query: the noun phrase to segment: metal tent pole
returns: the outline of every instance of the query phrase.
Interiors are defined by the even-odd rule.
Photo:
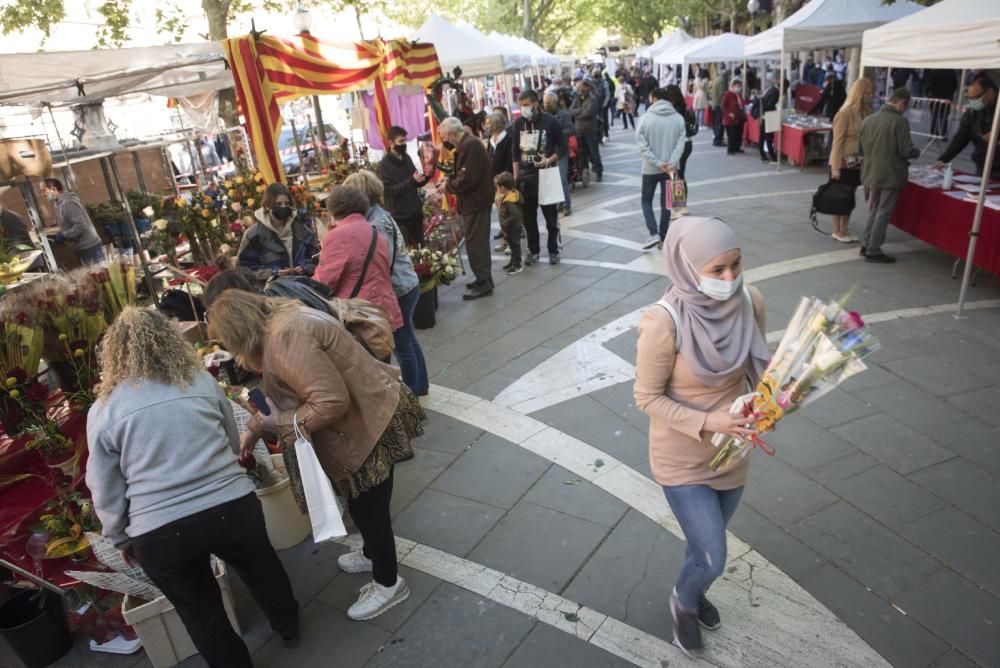
[[[961,287],[958,305],[955,315],[955,319],[961,319],[973,270],[974,256],[980,230],[986,192],[995,158],[997,141],[994,135],[990,140],[984,164],[980,190],[975,211]],[[1000,103],[995,103],[995,107],[992,125],[994,133],[1000,126]]]
[[[779,68],[776,75],[779,92],[778,108],[779,120],[776,137],[777,141],[777,171],[780,172],[782,164],[782,134],[784,110],[784,91],[785,61],[784,62],[785,53],[783,39],[780,55]],[[762,126],[761,131],[761,138],[763,141],[763,133],[766,129],[766,121],[761,113]]]
[[[75,174],[70,164],[65,145],[62,139],[51,105],[46,104],[57,138],[60,144],[60,149],[67,167],[71,189],[74,191],[78,191]]]
[[[102,161],[107,161],[116,191],[121,199],[123,207],[126,213],[135,250],[139,257],[143,269],[146,285],[154,302],[158,307],[160,302],[146,257],[141,239],[135,224],[134,216],[130,206],[122,190],[120,177],[114,154],[102,158]]]
[[[59,269],[48,239],[44,231],[44,225],[41,217],[35,192],[29,179],[25,176],[25,180],[16,182],[16,184],[24,200],[29,217],[41,244],[45,261],[49,268],[50,273],[56,273]]]

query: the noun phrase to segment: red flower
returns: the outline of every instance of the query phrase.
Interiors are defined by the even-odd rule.
[[[214,377],[217,378],[219,377],[220,369],[218,365],[213,364],[207,367],[208,372]]]
[[[49,388],[43,383],[39,382],[35,382],[27,388],[26,396],[29,401],[36,403],[42,403],[47,400],[49,393]]]

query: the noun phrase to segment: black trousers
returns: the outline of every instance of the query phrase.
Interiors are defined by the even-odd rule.
[[[600,116],[601,123],[599,129],[600,131],[598,139],[602,133],[604,138],[609,138],[609,129],[610,125],[609,122],[611,114],[611,106],[606,106],[602,108]]]
[[[715,105],[712,109],[713,128],[714,134],[713,143],[716,145],[721,145],[723,141],[724,127],[722,124],[722,114],[721,107]]]
[[[348,510],[364,541],[363,554],[373,562],[373,579],[382,586],[391,587],[397,582],[398,567],[395,543],[390,514],[390,505],[393,487],[393,473],[391,469],[388,478],[380,484],[361,494],[356,498],[347,500]]]
[[[767,159],[775,163],[778,160],[774,145],[775,133],[762,133],[759,145],[759,151],[761,159]]]
[[[590,169],[596,174],[603,174],[603,165],[600,153],[600,130],[586,130],[577,133],[580,160],[583,169]]]
[[[403,235],[406,245],[410,247],[422,245],[424,241],[424,224],[422,213],[415,217],[396,217],[395,219]]]
[[[298,606],[289,579],[268,538],[261,505],[254,493],[181,519],[132,540],[134,555],[153,582],[175,607],[195,646],[211,667],[252,667],[248,649],[227,618],[220,591],[211,568],[211,554],[220,557],[240,576],[268,618],[273,629],[283,637],[290,637],[298,631]]]
[[[539,179],[537,173],[521,175],[520,183],[521,191],[524,196],[523,219],[528,245],[528,251],[536,255],[540,253],[540,233],[538,223],[538,209],[541,208],[547,230],[547,249],[550,255],[559,253],[559,233],[557,204],[539,206],[538,198]],[[595,136],[598,131],[592,131]]]
[[[678,177],[686,182],[686,168],[687,162],[693,150],[692,140],[687,139],[677,168]]]
[[[726,131],[728,143],[727,148],[727,153],[732,154],[737,152],[741,149],[743,134],[743,123],[741,122],[725,127]]]
[[[635,122],[633,114],[630,114],[623,109],[618,112],[623,122],[623,128],[628,129],[630,121],[633,128],[635,127]]]

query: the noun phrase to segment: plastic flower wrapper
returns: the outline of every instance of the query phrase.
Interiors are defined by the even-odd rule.
[[[730,413],[757,419],[753,426],[759,434],[747,439],[717,433],[711,441],[719,450],[710,463],[710,469],[716,470],[747,454],[755,446],[770,454],[774,451],[760,438],[760,434],[773,430],[782,417],[818,399],[848,379],[867,368],[862,359],[880,348],[876,339],[867,329],[860,314],[844,310],[847,295],[839,301],[823,301],[813,297],[803,297],[754,393],[738,398],[730,408]]]

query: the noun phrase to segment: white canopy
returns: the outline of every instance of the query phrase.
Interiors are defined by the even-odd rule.
[[[0,103],[9,105],[49,103],[55,105],[80,102],[82,96],[92,99],[142,92],[173,97],[183,97],[233,86],[232,77],[225,68],[222,43],[204,43],[103,50],[38,52],[0,55]]]
[[[663,51],[653,56],[653,62],[657,64],[676,65],[684,63],[684,55],[688,52],[705,46],[716,40],[720,36],[710,36],[705,38],[695,39],[681,43],[673,47]]]
[[[457,27],[464,31],[473,41],[489,44],[499,49],[502,56],[504,72],[515,72],[531,65],[531,57],[524,52],[524,48],[519,45],[512,45],[503,40],[495,39],[481,32],[474,26],[465,22],[458,22]]]
[[[694,40],[688,33],[681,29],[677,29],[671,33],[663,36],[652,45],[637,50],[637,56],[641,58],[649,59],[653,58],[657,55],[668,51],[678,46]]]
[[[680,64],[685,65],[692,63],[732,62],[742,60],[744,56],[747,37],[732,33],[724,33],[713,38],[708,42],[697,45],[690,49],[686,49],[682,54]]]
[[[531,41],[521,37],[506,35],[494,31],[488,34],[489,39],[504,45],[511,50],[523,55],[528,61],[526,65],[545,67],[559,67],[561,62],[559,58],[546,51],[542,47]]]
[[[438,15],[432,14],[414,35],[413,40],[434,43],[443,72],[450,74],[455,67],[460,67],[465,76],[474,77],[502,73],[507,66],[504,60],[504,49],[484,36],[482,40],[473,39],[468,31],[458,26],[453,25]]]
[[[896,0],[890,5],[883,4],[883,0],[812,0],[779,24],[759,34],[749,38],[746,45],[746,56],[778,53],[782,50],[801,50],[834,47],[859,46],[862,42],[862,35],[864,31],[910,15],[924,8],[908,0]]]
[[[944,0],[939,3],[914,14],[880,27],[865,31],[862,44],[862,65],[919,68],[961,69],[974,68],[1000,68],[1000,0]]]

